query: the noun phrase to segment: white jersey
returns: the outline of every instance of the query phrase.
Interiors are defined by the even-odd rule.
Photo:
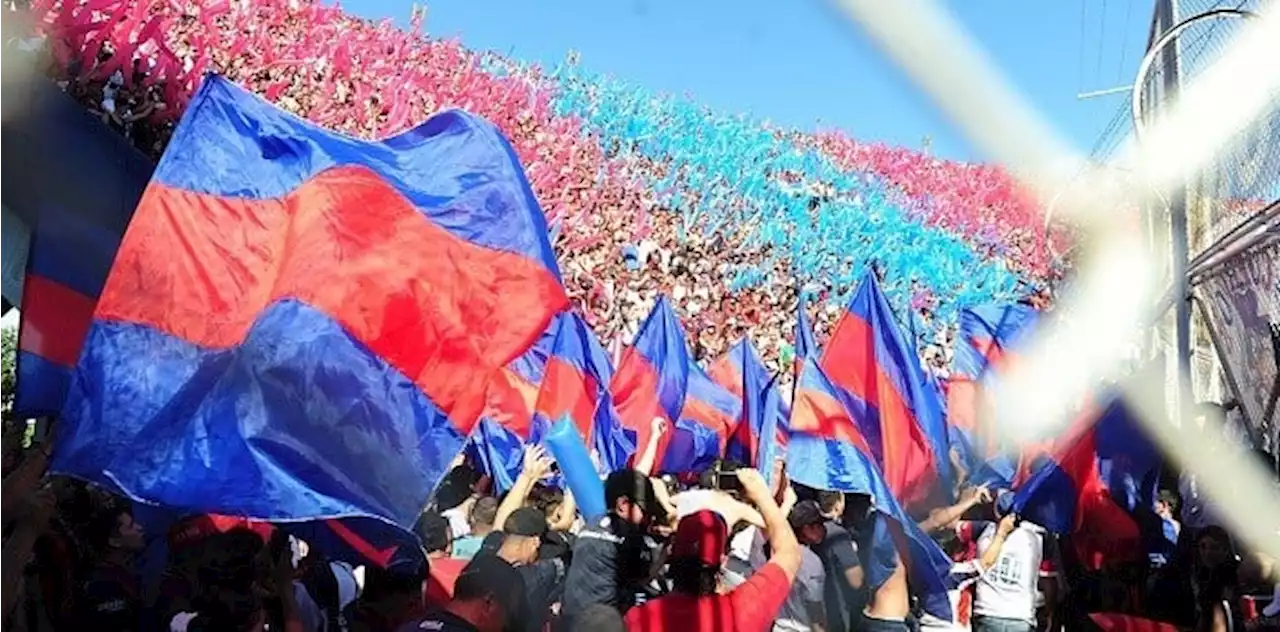
[[[985,570],[976,583],[973,610],[973,615],[1026,621],[1034,624],[1036,620],[1036,606],[1039,593],[1038,586],[1044,555],[1044,529],[1023,521],[1005,540],[999,556],[991,567]],[[996,533],[996,524],[989,524],[977,541],[979,558],[991,545]]]

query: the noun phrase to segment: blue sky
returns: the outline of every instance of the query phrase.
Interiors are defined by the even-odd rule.
[[[553,67],[571,49],[579,51],[586,69],[607,73],[656,91],[691,95],[698,101],[728,112],[743,112],[800,128],[839,127],[860,140],[875,140],[918,148],[928,136],[932,151],[939,156],[981,160],[984,156],[967,143],[863,36],[821,1],[767,2],[763,0],[564,0],[548,1],[434,0],[428,4],[427,29],[433,36],[456,37],[473,49],[490,49]],[[1087,153],[1128,94],[1081,101],[1076,93],[1129,83],[1143,51],[1152,0],[952,0],[944,4],[990,54],[1013,82],[1066,137]],[[407,21],[411,0],[362,0],[345,5],[362,16]]]

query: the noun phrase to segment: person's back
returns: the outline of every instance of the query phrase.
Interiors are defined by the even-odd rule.
[[[647,550],[644,541],[644,528],[662,509],[655,496],[652,483],[637,470],[620,470],[610,475],[605,484],[606,500],[610,513],[593,519],[578,535],[573,545],[571,562],[565,577],[561,607],[562,623],[567,625],[577,613],[594,604],[604,604],[623,612],[631,606],[632,585],[645,579],[648,571]]]

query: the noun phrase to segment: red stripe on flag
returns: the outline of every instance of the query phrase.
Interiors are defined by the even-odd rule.
[[[467,242],[434,224],[393,188],[366,167],[348,166],[327,170],[283,198],[264,200],[228,198],[177,190],[153,183],[146,191],[124,239],[100,301],[97,317],[147,325],[204,347],[225,348],[239,344],[264,307],[279,299],[296,298],[329,315],[372,351],[417,384],[466,433],[483,410],[487,379],[534,343],[552,317],[569,303],[561,285],[540,262]]]
[[[611,396],[620,422],[623,427],[636,433],[636,459],[643,453],[649,441],[652,419],[659,417],[667,421],[668,430],[659,440],[656,453],[655,464],[662,463],[666,448],[674,428],[658,398],[658,387],[659,377],[656,370],[643,355],[633,347],[628,347],[610,385]]]
[[[870,459],[874,454],[863,435],[849,416],[847,409],[841,402],[822,392],[807,388],[797,388],[790,419],[790,432],[795,433],[803,433],[852,444]]]
[[[875,333],[866,321],[850,313],[846,313],[825,351],[821,364],[832,382],[878,410],[884,473],[887,482],[904,503],[909,504],[922,499],[937,476],[931,447],[902,393],[895,386],[896,381],[910,379],[908,374],[893,376],[876,359]]]
[[[597,401],[598,387],[591,378],[585,376],[573,365],[555,356],[550,356],[544,371],[543,379],[537,402],[537,412],[544,415],[554,422],[567,414],[571,417],[585,441],[589,441],[592,435],[592,421]]]
[[[40,356],[49,361],[68,368],[73,368],[77,363],[84,340],[92,321],[96,300],[73,290],[66,286],[35,274],[30,274],[26,277],[21,311],[21,330],[19,338],[21,350]]]

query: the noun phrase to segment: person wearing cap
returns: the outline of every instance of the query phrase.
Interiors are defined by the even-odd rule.
[[[491,555],[479,555],[464,568],[457,580],[453,597],[449,602],[418,619],[399,628],[399,632],[503,632],[515,628],[521,616],[522,579],[514,566],[499,557]]]
[[[798,503],[790,514],[790,523],[800,541],[809,547],[820,561],[823,570],[822,601],[825,611],[826,630],[841,632],[855,628],[866,600],[863,582],[863,571],[858,554],[858,548],[853,535],[838,522],[846,503],[843,492],[822,491],[817,499]]]
[[[655,521],[666,521],[666,511],[655,495],[653,482],[638,470],[624,469],[611,473],[605,483],[606,514],[602,516],[588,516],[588,523],[576,538],[564,587],[561,624],[567,629],[577,613],[594,604],[605,604],[624,612],[631,607],[642,586],[650,580],[653,552],[646,540],[647,529]]]
[[[671,593],[631,609],[623,617],[631,632],[657,632],[670,629],[703,632],[765,631],[769,629],[788,595],[801,562],[800,545],[762,476],[755,469],[738,469],[738,477],[745,495],[758,509],[764,521],[772,553],[768,563],[743,584],[724,594],[718,594],[720,572],[727,556],[729,536],[728,527],[720,514],[710,510],[697,511],[681,519],[672,538],[668,572],[674,589]]]
[[[1014,493],[1006,491],[998,495],[993,507],[996,521],[987,525],[978,539],[977,547],[981,565],[985,570],[975,585],[973,613],[973,629],[977,632],[1029,632],[1036,628],[1037,601],[1041,585],[1056,581],[1051,571],[1042,567],[1046,556],[1046,542],[1044,529],[1027,521],[1014,519],[1015,528],[1001,527],[1012,512]]]
[[[561,597],[566,571],[566,563],[559,557],[541,558],[549,526],[543,512],[533,507],[523,507],[508,516],[501,531],[494,531],[485,538],[477,557],[486,555],[499,557],[516,567],[523,580],[524,598],[523,615],[515,625],[515,629],[535,631],[541,630],[550,613],[551,605]]]

